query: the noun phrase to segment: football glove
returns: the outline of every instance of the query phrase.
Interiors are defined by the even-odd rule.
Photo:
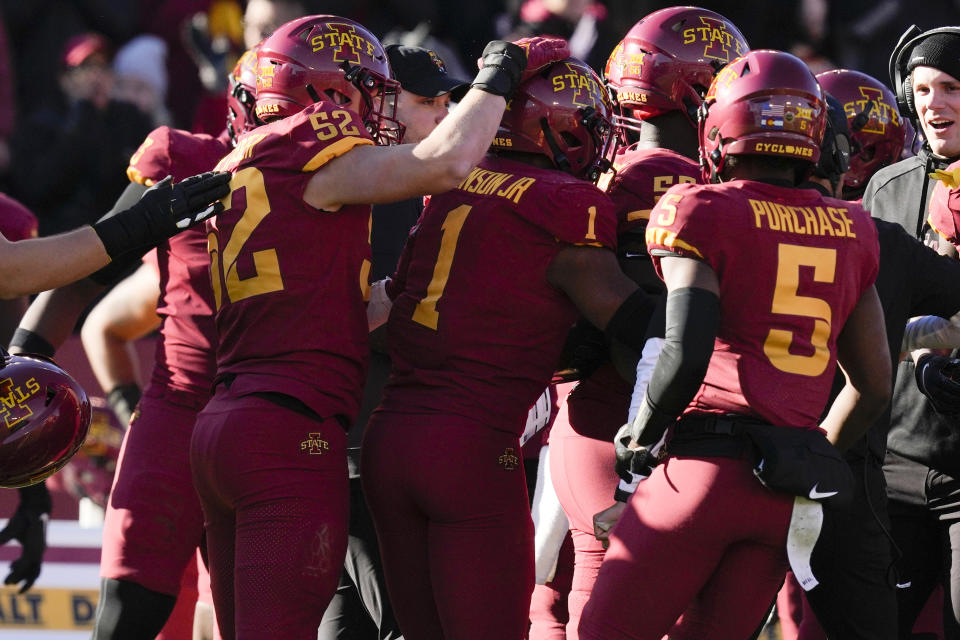
[[[20,502],[14,514],[0,534],[0,545],[15,539],[22,545],[22,551],[20,557],[12,562],[10,571],[3,584],[12,585],[23,583],[19,590],[20,595],[31,588],[41,572],[42,562],[46,547],[46,526],[52,506],[51,498],[45,484],[41,483],[20,489]]]
[[[131,207],[105,219],[99,221],[93,225],[108,254],[112,259],[131,249],[157,244],[183,230],[221,212],[224,206],[218,201],[229,194],[231,174],[222,172],[209,172],[188,178],[176,184],[172,184],[172,178],[168,176],[145,191],[139,201]]]
[[[960,413],[960,359],[953,358],[928,353],[921,356],[917,362],[915,370],[915,375],[917,384],[922,393],[926,396],[937,411],[944,414],[955,414]]]
[[[632,425],[628,423],[623,425],[618,431],[614,440],[616,458],[615,469],[618,476],[628,483],[635,483],[635,476],[648,477],[658,463],[658,459],[648,448],[636,444],[633,437]]]
[[[479,61],[480,70],[471,85],[483,91],[508,98],[516,89],[519,84],[550,64],[570,57],[569,44],[562,38],[537,36],[518,40],[514,43],[495,39],[487,44]]]

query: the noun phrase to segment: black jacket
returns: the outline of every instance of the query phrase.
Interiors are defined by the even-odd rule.
[[[930,314],[948,317],[960,309],[960,261],[931,255],[932,251],[919,249],[919,243],[896,238],[888,231],[888,239],[881,232],[881,270],[877,286],[886,317],[891,354],[898,353],[905,322],[909,316]],[[886,446],[892,452],[947,474],[960,477],[960,420],[939,415],[916,386],[913,361],[908,358],[898,366],[890,413],[890,423]],[[945,167],[952,161],[936,159],[924,148],[919,154],[878,171],[868,183],[863,203],[874,217],[898,224],[910,234],[924,239],[929,246],[942,241],[926,224],[926,206],[935,185],[928,175],[932,170]],[[879,453],[881,429],[875,428],[870,436],[871,450]]]

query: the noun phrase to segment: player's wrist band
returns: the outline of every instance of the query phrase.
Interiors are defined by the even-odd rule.
[[[54,356],[56,350],[52,344],[42,336],[28,329],[19,326],[14,333],[10,343],[11,348],[15,347],[21,352],[29,354],[36,354],[50,358]]]
[[[514,92],[520,82],[522,75],[527,63],[526,52],[516,44],[504,41],[491,41],[484,49],[482,58],[483,66],[477,74],[470,86],[489,93],[507,98]]]

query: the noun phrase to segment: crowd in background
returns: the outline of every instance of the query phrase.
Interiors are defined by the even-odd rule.
[[[39,0],[28,2],[0,1],[0,189],[26,204],[39,218],[41,236],[72,229],[108,209],[126,184],[124,170],[132,153],[151,129],[162,124],[217,135],[223,128],[225,77],[245,44],[293,16],[316,12],[346,16],[365,24],[387,44],[394,42],[431,47],[443,57],[452,75],[466,76],[484,43],[493,38],[511,38],[547,33],[569,38],[572,52],[602,72],[607,54],[637,18],[671,3],[648,0],[490,0],[461,4],[436,0],[194,0]],[[723,0],[700,3],[724,15],[750,35],[753,48],[776,48],[797,54],[816,72],[835,67],[853,68],[886,80],[888,55],[905,27],[916,21],[922,27],[960,22],[960,4],[954,0],[932,0],[923,4],[929,13],[918,15],[907,0]]]

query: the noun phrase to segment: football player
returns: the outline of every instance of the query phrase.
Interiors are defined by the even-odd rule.
[[[829,449],[824,437],[843,450],[881,413],[889,396],[890,361],[875,345],[885,340],[882,314],[873,283],[878,267],[876,229],[863,209],[796,186],[809,174],[819,156],[826,112],[821,89],[803,62],[787,53],[763,50],[736,59],[717,74],[702,105],[699,136],[704,185],[677,185],[669,190],[652,210],[646,233],[648,248],[667,289],[665,342],[635,420],[624,427],[621,454],[635,454],[633,468],[650,474],[637,488],[610,537],[610,546],[580,624],[580,638],[747,638],[759,627],[781,583],[787,564],[786,541],[794,505],[816,513],[820,504],[767,488],[755,477],[746,430],[776,438],[778,430],[806,430],[806,437]],[[849,381],[820,428],[817,423],[829,393],[838,358]],[[665,459],[649,473],[656,459],[648,453],[668,431]]]
[[[656,304],[620,271],[614,252],[616,224],[611,201],[592,184],[606,165],[613,139],[612,106],[598,76],[579,60],[568,58],[522,84],[503,119],[489,154],[456,189],[432,197],[407,245],[394,278],[377,284],[392,301],[387,330],[393,370],[380,406],[373,415],[364,438],[361,479],[377,528],[391,600],[405,638],[522,638],[525,634],[534,576],[533,530],[519,442],[530,408],[550,381],[567,333],[579,310],[597,327],[635,347]]]
[[[162,317],[154,369],[143,399],[131,371],[110,381],[100,378],[115,414],[133,416],[124,439],[105,518],[101,557],[101,592],[94,625],[94,638],[153,638],[161,635],[175,606],[185,567],[192,562],[203,536],[203,515],[189,474],[189,443],[196,415],[209,398],[215,367],[215,332],[205,229],[196,227],[162,244],[139,271],[136,291],[130,292],[131,281],[121,282],[103,301],[108,304],[120,295],[127,311],[136,299],[140,302],[133,313],[144,318],[155,311]],[[167,174],[178,178],[211,168],[229,151],[236,136],[254,126],[252,93],[255,88],[255,53],[247,52],[238,62],[229,80],[227,129],[218,138],[164,127],[152,131],[132,157],[127,172],[130,183],[120,200],[133,198]],[[106,280],[97,277],[40,296],[30,308],[14,338],[11,350],[50,354],[65,339],[82,309],[102,290]],[[188,628],[193,625],[190,606],[184,607]],[[183,627],[183,621],[170,619],[168,629]],[[154,525],[158,520],[167,524],[162,528]],[[95,323],[98,311],[91,312]]]
[[[817,78],[826,93],[834,96],[842,104],[847,119],[850,138],[852,145],[848,167],[844,174],[842,197],[847,200],[857,200],[861,198],[871,177],[879,170],[900,160],[904,146],[906,133],[906,120],[900,115],[895,96],[883,83],[862,72],[846,69],[837,69],[818,74]]]
[[[604,74],[621,114],[615,119],[623,134],[639,140],[614,158],[614,172],[605,174],[601,181],[617,208],[618,255],[623,269],[649,294],[663,296],[663,287],[648,256],[643,236],[651,209],[672,184],[698,182],[696,112],[717,69],[749,50],[746,40],[731,22],[715,12],[695,7],[672,7],[653,12],[637,22],[610,55]],[[617,495],[624,505],[631,484],[624,482],[618,493],[618,478],[614,470],[613,439],[618,429],[627,421],[632,388],[610,360],[580,382],[562,404],[551,434],[551,472],[560,501],[570,520],[575,552],[573,588],[568,598],[569,618],[566,637],[576,640],[580,614],[590,594],[604,555],[602,543],[594,537],[593,517]],[[644,361],[655,362],[658,351],[655,340],[646,349]],[[635,358],[627,366],[626,377],[632,378]]]
[[[563,40],[539,38],[517,44],[495,41],[485,48],[482,67],[459,107],[418,145],[394,145],[403,135],[394,115],[398,85],[391,77],[386,55],[378,39],[359,23],[335,16],[306,16],[283,25],[263,42],[258,53],[256,116],[267,123],[239,138],[236,149],[217,166],[234,174],[226,210],[208,230],[218,343],[215,395],[198,417],[189,451],[194,484],[203,505],[212,589],[221,632],[225,638],[312,638],[340,577],[346,547],[348,487],[345,428],[355,419],[369,354],[365,306],[370,265],[370,204],[450,189],[462,181],[489,145],[509,97],[520,80],[553,60],[566,57],[568,49]]]

